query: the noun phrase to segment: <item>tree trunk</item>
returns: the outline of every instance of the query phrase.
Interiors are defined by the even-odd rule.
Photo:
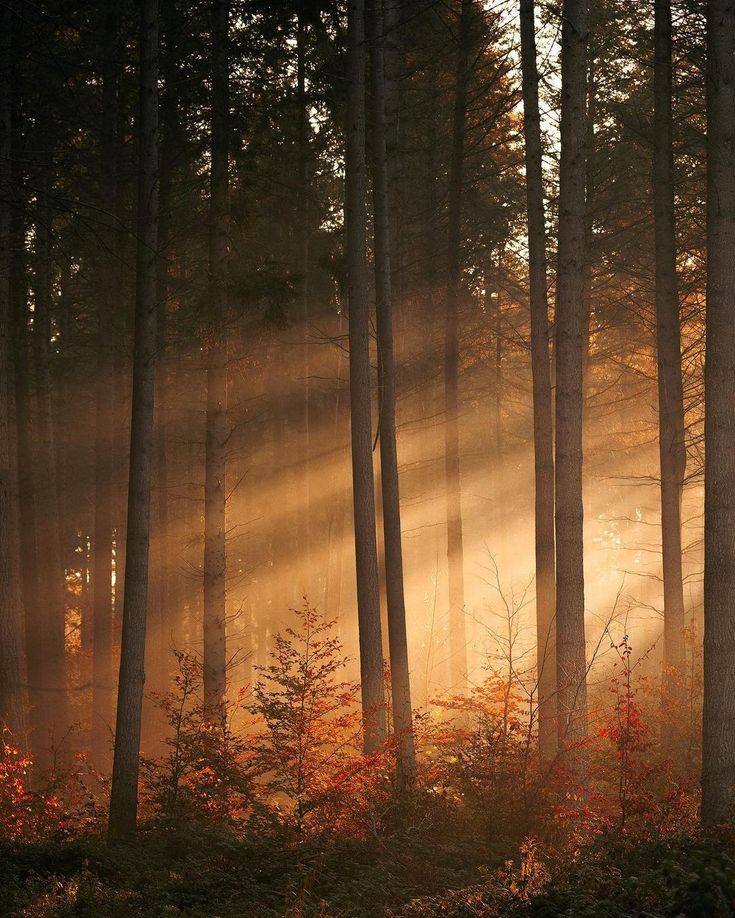
[[[17,199],[18,211],[14,215],[11,285],[14,328],[13,340],[15,363],[16,424],[18,447],[18,470],[19,502],[23,509],[20,519],[21,590],[25,627],[25,643],[29,709],[30,747],[35,770],[42,772],[48,766],[50,759],[47,739],[50,728],[50,712],[44,692],[45,655],[44,640],[44,628],[39,599],[37,524],[33,442],[34,416],[32,397],[27,279],[25,267],[25,246],[26,222],[20,211],[21,202]]]
[[[306,48],[307,28],[304,18],[304,10],[300,8],[297,25],[297,112],[298,174],[296,234],[297,270],[299,277],[299,310],[301,338],[300,344],[301,410],[297,427],[302,455],[298,472],[300,496],[297,524],[299,589],[307,595],[314,584],[312,567],[311,550],[313,513],[311,475],[311,401],[309,323],[309,287],[308,282],[310,242],[309,233],[309,116],[306,92]]]
[[[534,442],[536,606],[539,752],[543,762],[552,761],[556,753],[556,608],[554,512],[554,469],[552,403],[549,352],[546,239],[535,27],[534,0],[520,0],[521,52],[523,91],[529,269]]]
[[[148,574],[151,475],[154,458],[153,428],[157,323],[158,147],[158,0],[142,0],[140,26],[140,71],[138,228],[136,260],[136,302],[127,534],[124,603],[114,756],[109,821],[109,837],[116,839],[132,834],[136,829],[139,759],[144,672]]]
[[[112,591],[113,467],[113,356],[110,340],[110,326],[119,290],[117,212],[118,186],[118,142],[117,137],[119,62],[117,4],[112,0],[107,0],[104,11],[103,38],[102,111],[100,154],[101,173],[100,200],[101,213],[109,214],[105,227],[106,249],[112,257],[100,259],[98,288],[100,295],[97,318],[97,370],[95,400],[96,427],[95,440],[95,489],[92,588],[93,600],[92,707],[92,759],[98,770],[109,770],[114,696],[112,649]]]
[[[11,371],[12,292],[10,283],[13,238],[12,225],[14,194],[12,168],[12,44],[14,4],[9,2],[2,7],[0,25],[0,387],[0,721],[10,729],[16,744],[23,746],[25,726],[24,694],[22,674],[22,636],[18,492],[14,402],[15,392]]]
[[[152,494],[151,579],[152,601],[150,605],[152,620],[149,625],[148,658],[147,668],[152,674],[151,688],[157,692],[166,692],[171,688],[169,675],[172,667],[171,644],[175,642],[178,608],[176,600],[177,584],[172,570],[171,553],[172,517],[169,492],[171,455],[169,440],[169,417],[172,411],[172,390],[168,376],[172,364],[168,350],[169,251],[171,243],[171,211],[173,176],[179,138],[179,78],[175,58],[175,33],[177,12],[173,0],[164,0],[161,9],[161,30],[167,37],[161,59],[161,79],[163,94],[160,104],[161,138],[159,195],[158,300],[158,352],[156,365],[154,434],[155,444],[155,468]],[[146,732],[153,743],[159,742],[165,732],[163,712],[154,705]]]
[[[735,794],[735,560],[735,503],[735,401],[732,396],[735,385],[735,100],[735,0],[709,0],[707,15],[707,280],[705,390],[705,521],[703,770],[702,821],[711,825],[732,814]]]
[[[229,0],[212,0],[212,96],[211,101],[212,151],[210,189],[209,244],[210,302],[212,311],[207,360],[207,396],[205,496],[204,603],[204,691],[206,704],[213,708],[223,702],[226,688],[226,583],[226,504],[227,382],[226,372],[227,268],[228,118],[229,105],[228,40]]]
[[[379,380],[379,433],[385,567],[393,726],[398,743],[398,775],[403,784],[413,783],[416,768],[413,730],[404,587],[398,464],[396,437],[396,371],[394,354],[390,232],[392,203],[386,143],[387,135],[386,112],[394,107],[385,100],[395,89],[387,80],[384,65],[384,35],[386,28],[396,28],[383,13],[383,0],[374,0],[370,16],[372,49],[371,62],[373,117],[373,170],[376,312]]]
[[[583,367],[585,317],[584,296],[585,244],[585,112],[586,90],[587,0],[565,0],[563,7],[562,57],[561,147],[556,323],[556,509],[555,513],[557,600],[558,733],[560,746],[578,743],[586,734],[586,670],[584,604],[582,467]]]
[[[384,701],[383,666],[372,453],[372,438],[369,313],[366,243],[365,82],[365,35],[364,0],[348,0],[348,103],[346,149],[346,241],[348,274],[351,435],[358,619],[364,739],[366,753],[373,751],[386,737],[386,719]]]
[[[675,226],[672,121],[672,33],[670,0],[655,0],[655,26],[653,192],[654,198],[656,281],[656,333],[658,364],[659,437],[664,603],[664,687],[670,703],[680,702],[686,658],[684,635],[685,620],[682,569],[681,506],[686,465],[679,305],[676,264],[676,230]],[[674,752],[675,735],[664,735],[664,744],[670,754]]]
[[[56,442],[51,385],[51,314],[53,281],[52,242],[51,172],[48,166],[43,179],[42,203],[36,223],[36,254],[35,307],[32,339],[36,384],[37,453],[36,486],[37,509],[43,509],[43,522],[37,529],[38,556],[43,562],[45,574],[41,579],[42,588],[40,612],[42,607],[44,657],[43,690],[50,715],[49,721],[50,735],[42,739],[56,749],[68,728],[65,641],[66,589],[60,530],[59,497],[56,456]]]
[[[464,561],[461,503],[460,458],[458,402],[459,350],[458,314],[461,274],[461,224],[467,88],[470,74],[469,60],[470,28],[474,0],[462,0],[460,13],[449,182],[447,272],[447,284],[444,353],[445,440],[445,470],[447,537],[449,623],[450,631],[450,679],[453,690],[464,692],[467,687],[467,658],[464,583]]]

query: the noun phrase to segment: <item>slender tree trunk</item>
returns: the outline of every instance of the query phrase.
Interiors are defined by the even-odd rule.
[[[705,390],[705,508],[703,772],[702,821],[712,825],[731,814],[735,797],[735,547],[733,540],[735,529],[735,402],[735,282],[735,198],[735,0],[710,0],[707,10],[707,282]]]
[[[300,277],[300,304],[301,334],[300,348],[302,389],[301,394],[301,413],[297,429],[301,440],[302,456],[299,472],[300,496],[304,502],[298,515],[297,524],[298,529],[300,578],[299,589],[307,594],[313,584],[311,549],[313,513],[311,487],[311,401],[309,327],[309,287],[308,283],[310,242],[309,233],[309,118],[306,90],[306,50],[307,28],[302,10],[299,10],[297,26],[297,116],[298,164],[297,219],[296,224],[297,270]]]
[[[22,636],[18,495],[15,431],[16,415],[14,407],[15,392],[11,371],[12,298],[10,281],[13,238],[12,227],[12,213],[14,198],[12,167],[12,49],[14,2],[7,2],[0,14],[0,339],[0,721],[10,729],[17,744],[25,745],[25,702],[22,675]]]
[[[44,690],[45,668],[44,624],[40,602],[38,567],[37,518],[33,447],[34,417],[32,394],[28,305],[28,289],[25,265],[25,246],[26,222],[19,210],[21,202],[17,199],[18,211],[14,215],[11,286],[13,299],[16,414],[18,453],[19,503],[24,507],[20,519],[20,535],[22,598],[25,627],[25,649],[29,703],[30,746],[35,770],[42,773],[50,763],[48,741],[51,713]]]
[[[36,225],[36,265],[34,322],[32,340],[36,378],[37,458],[36,486],[37,508],[43,511],[43,523],[39,525],[37,534],[39,559],[43,559],[44,573],[42,578],[43,642],[45,649],[45,673],[43,677],[45,702],[50,712],[51,735],[43,739],[57,749],[68,727],[65,642],[66,588],[61,542],[59,504],[59,485],[57,476],[56,447],[51,385],[51,313],[53,280],[51,206],[52,180],[49,166],[44,175],[43,200]]]
[[[586,92],[587,0],[565,0],[563,7],[562,44],[561,148],[556,323],[556,507],[555,512],[557,599],[558,732],[560,746],[579,742],[586,734],[586,672],[584,604],[582,465],[583,367],[585,317],[584,298],[585,240],[585,110]]]
[[[171,511],[169,494],[171,455],[169,440],[169,417],[172,406],[172,394],[169,382],[170,354],[168,305],[169,293],[169,274],[168,269],[171,228],[171,213],[173,174],[177,150],[179,122],[179,78],[174,57],[175,43],[173,38],[177,15],[174,0],[164,0],[161,7],[161,29],[168,37],[161,59],[161,78],[163,94],[160,104],[161,138],[159,195],[158,300],[158,351],[156,364],[154,436],[155,440],[155,469],[152,496],[152,513],[151,618],[147,668],[152,674],[152,690],[166,693],[170,687],[169,673],[172,667],[170,648],[175,633],[177,605],[172,601],[177,590],[171,564]],[[153,743],[159,742],[165,732],[163,713],[157,706],[152,708],[147,731]]]
[[[520,0],[521,52],[524,116],[531,334],[531,359],[533,399],[535,502],[534,512],[535,526],[536,602],[539,748],[542,761],[552,761],[556,752],[556,608],[554,510],[554,466],[552,405],[549,348],[546,242],[542,162],[541,128],[539,109],[534,0]]]
[[[386,736],[386,718],[384,704],[383,666],[372,453],[372,438],[369,311],[366,243],[365,83],[365,17],[364,0],[348,0],[348,98],[346,164],[346,240],[348,274],[351,436],[358,618],[365,751],[372,752]]]
[[[445,445],[445,469],[450,647],[451,660],[450,679],[455,691],[467,691],[467,658],[464,585],[464,558],[462,524],[458,402],[459,356],[458,310],[461,281],[461,225],[467,90],[470,74],[469,57],[473,0],[462,0],[460,13],[449,181],[447,279],[444,351]]]
[[[676,265],[676,233],[674,203],[674,180],[672,106],[672,45],[670,0],[655,0],[654,124],[653,178],[656,274],[656,332],[658,363],[659,437],[664,603],[664,686],[672,704],[681,700],[686,654],[683,634],[685,621],[682,569],[681,506],[686,463],[679,304]],[[665,745],[672,754],[675,735],[664,736]]]
[[[204,583],[204,690],[206,703],[213,707],[223,702],[226,688],[226,583],[226,506],[227,382],[226,373],[227,261],[228,132],[229,111],[228,38],[229,0],[212,0],[212,97],[211,101],[212,145],[209,244],[210,298],[212,314],[207,366],[207,403],[206,434]]]
[[[114,756],[108,833],[112,840],[130,835],[136,830],[141,717],[143,700],[149,545],[151,476],[154,457],[153,424],[154,420],[155,363],[157,340],[158,148],[158,0],[143,0],[141,5],[140,40],[139,164],[136,302],[127,536],[124,603]]]
[[[113,466],[113,356],[110,338],[110,326],[119,290],[117,263],[118,144],[117,139],[119,62],[117,5],[114,0],[107,0],[104,11],[103,37],[102,116],[100,154],[101,166],[101,210],[110,214],[105,226],[106,248],[112,257],[100,259],[98,288],[100,292],[97,320],[97,367],[95,401],[96,426],[95,443],[95,490],[92,589],[93,599],[92,710],[92,759],[97,768],[104,771],[109,770],[114,696],[112,649],[112,594]]]
[[[347,501],[346,479],[344,473],[344,464],[340,461],[335,472],[336,485],[334,497],[331,502],[327,544],[327,564],[324,593],[324,607],[330,617],[340,620],[341,614],[341,598],[345,512]],[[342,402],[342,371],[344,360],[342,348],[337,348],[335,369],[336,387],[331,439],[331,448],[335,456],[340,456],[344,449],[344,434],[343,423],[346,419]]]
[[[126,488],[129,474],[129,455],[130,433],[129,427],[130,395],[128,375],[127,348],[117,344],[113,360],[113,395],[117,425],[113,435],[114,458],[115,468],[114,476],[115,486],[114,509],[114,571],[115,575],[113,631],[118,635],[123,616],[126,559],[127,512]],[[121,322],[120,337],[126,341],[125,322]]]
[[[503,397],[503,294],[502,275],[504,251],[504,247],[499,254],[497,268],[498,272],[495,298],[492,307],[494,322],[493,332],[495,347],[495,354],[493,372],[492,451],[493,462],[495,505],[495,521],[498,534],[497,540],[501,569],[506,559],[507,541],[507,502],[505,472],[504,430],[502,413]]]
[[[382,502],[393,726],[398,742],[398,774],[403,783],[412,784],[415,773],[415,760],[404,586],[398,463],[396,437],[396,372],[394,352],[390,227],[391,223],[391,191],[386,143],[387,133],[386,112],[393,109],[386,99],[395,89],[386,79],[384,61],[384,34],[389,18],[383,14],[383,0],[374,0],[370,18],[372,47],[371,64],[373,112],[373,176],[376,306],[379,382],[379,430]]]

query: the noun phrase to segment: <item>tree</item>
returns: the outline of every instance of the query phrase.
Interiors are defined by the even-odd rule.
[[[396,29],[395,16],[389,13],[382,0],[375,0],[370,13],[372,54],[371,61],[373,116],[373,179],[375,239],[376,317],[379,381],[379,433],[386,586],[393,725],[398,741],[398,769],[402,780],[411,784],[415,771],[415,760],[402,554],[400,501],[395,412],[396,392],[396,373],[393,338],[393,314],[391,260],[391,190],[387,149],[387,132],[394,128],[386,123],[387,110],[393,112],[391,94],[396,91],[392,81],[387,78],[385,63],[385,31]]]
[[[41,202],[37,206],[35,225],[36,237],[32,352],[35,375],[35,397],[37,440],[34,469],[35,493],[39,515],[36,536],[39,562],[43,563],[44,576],[39,565],[39,583],[44,587],[43,600],[36,611],[41,617],[42,662],[41,687],[48,716],[47,726],[50,734],[38,739],[48,747],[59,745],[68,726],[66,655],[65,639],[66,623],[66,598],[65,569],[62,552],[57,455],[57,432],[54,411],[51,365],[52,311],[54,282],[53,249],[53,224],[54,214],[52,204],[53,182],[52,167],[53,151],[45,150],[45,161],[42,165],[42,187]]]
[[[461,504],[460,457],[458,402],[459,350],[458,311],[461,281],[461,228],[467,97],[470,69],[471,22],[473,11],[473,0],[462,0],[460,13],[452,126],[452,136],[449,175],[447,273],[444,351],[445,423],[445,471],[447,527],[448,591],[450,625],[451,681],[455,688],[462,691],[466,690],[467,674],[464,580],[464,557]]]
[[[209,246],[209,283],[211,314],[207,353],[207,391],[205,489],[204,614],[204,692],[208,705],[215,706],[223,702],[226,686],[226,519],[227,371],[227,349],[225,327],[227,320],[227,268],[228,240],[227,231],[229,87],[228,34],[229,0],[214,0],[212,7],[211,172],[210,179]]]
[[[551,380],[550,375],[545,212],[543,190],[541,131],[539,108],[534,6],[533,0],[520,0],[521,47],[527,203],[533,404],[535,506],[534,510],[535,534],[537,656],[540,755],[544,761],[553,759],[556,749],[555,723],[556,719],[556,663],[554,499],[554,467]]]
[[[586,676],[584,602],[582,467],[583,367],[585,319],[584,288],[585,249],[585,136],[587,18],[587,0],[564,0],[562,16],[561,144],[556,312],[556,424],[555,515],[557,599],[556,604],[559,745],[573,743],[586,735]]]
[[[371,753],[386,736],[386,719],[384,705],[383,666],[372,453],[371,387],[369,343],[370,337],[367,276],[366,233],[365,86],[365,0],[351,0],[348,4],[348,54],[347,58],[348,102],[346,145],[346,199],[345,206],[349,317],[349,365],[352,474],[361,684],[365,749]]]
[[[118,139],[118,105],[119,61],[117,4],[109,0],[105,4],[103,16],[102,67],[102,111],[100,133],[100,210],[105,215],[106,256],[99,257],[98,273],[100,297],[97,312],[97,355],[95,405],[95,478],[92,588],[93,594],[92,757],[98,769],[107,766],[114,698],[112,647],[112,519],[113,377],[112,352],[109,335],[116,298],[119,294],[119,273],[117,269]]]
[[[707,12],[707,286],[705,386],[705,562],[704,585],[704,686],[702,784],[702,821],[710,826],[732,813],[735,783],[735,617],[732,606],[735,595],[735,548],[732,541],[735,530],[735,405],[732,394],[735,383],[735,155],[735,0],[710,0]]]
[[[142,0],[140,23],[140,87],[138,126],[139,148],[138,186],[138,228],[136,258],[136,298],[127,539],[122,636],[109,823],[109,839],[118,839],[134,832],[136,828],[142,702],[143,698],[148,575],[151,477],[154,447],[153,429],[154,425],[155,363],[157,342],[158,180],[158,0]]]
[[[22,671],[21,602],[17,462],[15,429],[16,417],[14,408],[15,392],[11,371],[12,307],[11,279],[12,213],[14,194],[12,175],[12,45],[14,4],[9,2],[3,6],[0,23],[0,209],[0,719],[17,737],[16,742],[22,742],[25,725],[24,695]]]
[[[653,181],[656,269],[656,330],[658,363],[659,437],[664,603],[664,684],[671,693],[680,681],[685,665],[684,629],[685,625],[682,565],[681,506],[686,463],[679,304],[676,259],[676,227],[675,223],[672,124],[672,66],[671,5],[669,0],[656,0],[654,35],[654,146]],[[674,737],[667,737],[669,746]]]

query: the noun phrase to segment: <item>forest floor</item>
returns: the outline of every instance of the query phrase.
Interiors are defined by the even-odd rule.
[[[727,833],[705,839],[691,833],[636,840],[622,832],[602,838],[564,860],[546,861],[527,846],[507,860],[476,838],[428,838],[418,831],[360,840],[321,837],[297,840],[278,833],[243,839],[224,829],[160,825],[141,831],[133,843],[110,847],[94,834],[65,841],[3,843],[0,853],[0,914],[22,918],[49,916],[108,916],[112,918],[146,918],[171,915],[250,918],[492,918],[496,916],[572,916],[576,918],[647,918],[683,916],[706,918],[735,915],[735,839]]]

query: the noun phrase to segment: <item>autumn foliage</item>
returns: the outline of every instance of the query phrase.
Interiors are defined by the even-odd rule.
[[[584,784],[574,782],[566,772],[563,752],[552,764],[538,762],[534,712],[527,693],[509,674],[488,669],[485,680],[466,696],[448,696],[415,716],[419,768],[414,786],[408,790],[395,781],[395,747],[391,739],[373,756],[362,753],[359,685],[345,677],[346,658],[334,623],[308,605],[294,612],[292,625],[275,638],[269,663],[254,668],[255,681],[214,715],[203,704],[201,662],[194,654],[177,653],[173,691],[155,696],[168,728],[163,755],[143,762],[143,817],[148,830],[226,831],[243,844],[268,839],[282,851],[307,852],[316,843],[324,853],[343,845],[374,846],[407,845],[413,859],[440,842],[456,852],[472,850],[472,858],[498,863],[479,886],[415,902],[404,915],[494,915],[536,900],[570,866],[592,856],[602,858],[611,845],[634,846],[695,835],[698,798],[694,774],[664,758],[658,739],[661,698],[640,668],[628,634],[610,645],[614,662],[590,723]],[[7,843],[30,842],[45,838],[91,838],[104,827],[104,787],[82,758],[46,776],[34,775],[33,764],[6,736],[0,768],[0,832]]]

